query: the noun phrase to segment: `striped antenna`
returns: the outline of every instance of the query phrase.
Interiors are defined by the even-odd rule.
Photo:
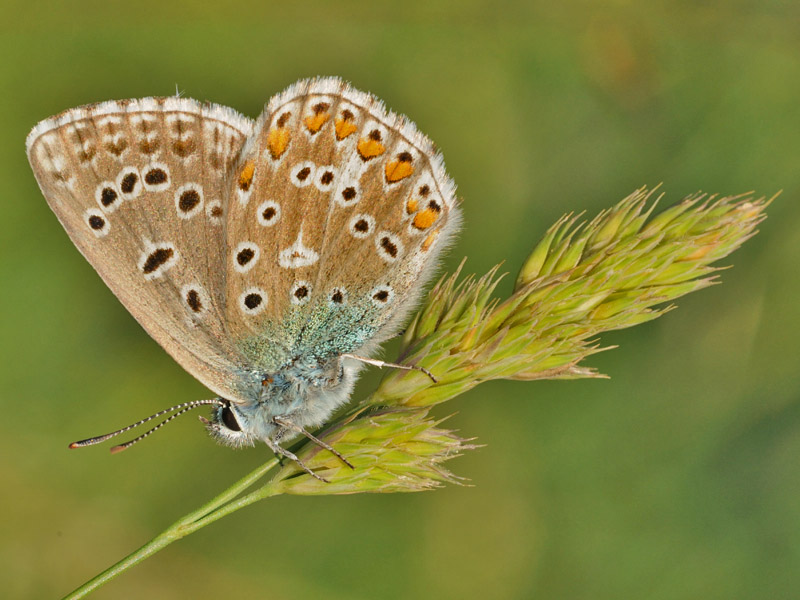
[[[111,453],[117,453],[129,447],[135,443],[146,437],[176,417],[189,411],[199,406],[210,405],[216,405],[225,406],[227,402],[219,398],[214,399],[193,401],[176,405],[158,412],[130,425],[115,431],[102,435],[74,442],[69,445],[70,449],[80,448],[101,443],[120,434],[124,433],[152,420],[174,411],[178,411],[145,433],[130,441],[120,445],[115,446],[111,448]]]

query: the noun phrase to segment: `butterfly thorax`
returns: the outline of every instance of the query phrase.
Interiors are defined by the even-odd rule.
[[[356,368],[345,366],[339,356],[326,361],[309,358],[298,359],[273,373],[265,373],[261,379],[260,388],[249,400],[232,403],[229,408],[235,416],[235,422],[228,423],[223,417],[224,410],[217,411],[212,421],[211,432],[219,441],[233,446],[249,445],[261,440],[291,437],[286,430],[275,423],[275,418],[289,421],[302,428],[312,428],[324,423],[333,411],[348,399],[355,381]]]

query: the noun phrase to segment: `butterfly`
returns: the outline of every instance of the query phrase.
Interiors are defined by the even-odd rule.
[[[349,398],[361,366],[368,364],[423,370],[412,365],[395,365],[371,358],[381,343],[398,331],[431,276],[439,254],[458,230],[461,217],[454,185],[435,146],[408,119],[386,110],[382,102],[335,77],[302,80],[270,99],[256,122],[224,106],[178,97],[150,98],[105,102],[72,109],[38,123],[27,137],[27,154],[42,193],[73,242],[136,320],[181,366],[216,394],[217,398],[180,404],[134,425],[176,410],[170,419],[199,405],[214,405],[211,420],[202,419],[215,439],[233,447],[265,442],[276,454],[298,460],[279,443],[302,433],[333,451],[306,430],[322,425]],[[132,427],[70,445],[77,447],[102,441]],[[113,450],[123,449],[157,428]]]

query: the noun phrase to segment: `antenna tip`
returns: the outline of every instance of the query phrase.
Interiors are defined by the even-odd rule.
[[[73,442],[69,444],[68,448],[71,449],[75,449],[81,447],[79,443],[77,442]]]
[[[111,453],[112,454],[116,454],[121,452],[127,448],[127,446],[125,445],[118,445],[111,447],[110,451]]]

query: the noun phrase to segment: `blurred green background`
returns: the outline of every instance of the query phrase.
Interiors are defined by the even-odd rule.
[[[446,261],[450,269],[466,254],[468,270],[482,273],[502,259],[513,273],[549,224],[566,211],[598,212],[642,185],[663,182],[667,205],[698,189],[729,194],[752,190],[768,196],[783,188],[759,234],[728,260],[723,284],[679,300],[679,309],[653,323],[602,339],[621,347],[590,360],[612,380],[531,383],[491,382],[442,408],[441,415],[459,411],[448,423],[487,446],[449,464],[475,485],[410,495],[274,498],[237,513],[170,547],[101,590],[95,598],[429,598],[756,599],[796,597],[800,584],[800,300],[800,168],[800,5],[794,2],[393,2],[71,2],[43,4],[7,0],[0,28],[0,168],[3,214],[0,220],[0,376],[3,418],[0,422],[0,579],[7,598],[57,598],[132,550],[265,460],[266,448],[236,452],[212,444],[195,418],[185,418],[131,452],[111,457],[105,447],[69,453],[66,443],[122,425],[171,404],[208,396],[135,323],[74,248],[40,195],[24,154],[24,136],[39,119],[90,101],[176,93],[225,104],[255,118],[268,98],[300,77],[336,73],[409,115],[441,148],[464,201],[465,230]],[[374,371],[362,380],[364,391],[379,380]]]

